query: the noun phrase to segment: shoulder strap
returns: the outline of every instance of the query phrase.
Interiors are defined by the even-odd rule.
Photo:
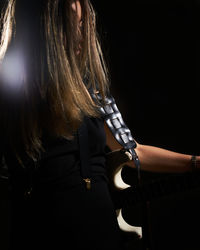
[[[78,130],[78,140],[79,144],[80,160],[80,168],[82,177],[86,184],[86,188],[89,189],[91,189],[91,174],[90,170],[89,153],[89,146],[88,135],[88,131],[86,122],[87,118],[85,117],[79,129]]]
[[[140,162],[135,150],[137,146],[137,144],[133,137],[132,137],[130,129],[127,127],[117,106],[115,100],[112,95],[110,95],[105,98],[105,102],[104,103],[100,94],[95,94],[90,92],[93,99],[97,101],[101,105],[99,109],[100,112],[108,127],[111,131],[113,135],[115,138],[123,148],[131,153],[133,159],[136,166],[139,185],[141,180],[140,171]]]

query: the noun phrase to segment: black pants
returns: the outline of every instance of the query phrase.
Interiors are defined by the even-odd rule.
[[[21,198],[14,200],[13,205],[13,223],[10,243],[10,250],[19,249],[23,250],[42,249],[73,249],[102,250],[107,249],[112,250],[117,250],[122,249],[121,244],[120,231],[118,226],[116,214],[112,203],[106,181],[99,181],[101,182],[94,183],[91,190],[86,190],[84,184],[68,189],[63,188],[47,194],[41,192],[35,195],[28,201]]]

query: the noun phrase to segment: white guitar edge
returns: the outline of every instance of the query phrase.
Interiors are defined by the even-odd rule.
[[[114,184],[116,188],[120,189],[124,189],[130,187],[130,185],[126,184],[123,180],[121,176],[122,168],[120,168],[120,170],[115,174],[114,179]]]
[[[142,227],[139,227],[133,226],[127,223],[124,219],[122,215],[121,209],[120,208],[117,212],[118,215],[117,218],[118,223],[121,230],[127,232],[134,232],[138,234],[141,239],[142,237]],[[122,167],[120,170],[115,174],[114,179],[114,185],[119,189],[124,189],[130,187],[130,185],[126,184],[123,180],[121,176]]]
[[[142,227],[139,227],[133,226],[127,223],[124,219],[122,215],[121,208],[118,212],[117,220],[120,228],[122,231],[129,232],[133,232],[137,233],[140,238],[142,238]]]

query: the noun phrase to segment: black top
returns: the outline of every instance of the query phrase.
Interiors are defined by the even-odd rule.
[[[41,157],[38,168],[34,171],[32,180],[34,189],[42,191],[43,189],[50,190],[58,188],[62,185],[69,188],[78,185],[82,182],[82,177],[80,171],[80,162],[78,138],[77,133],[72,141],[63,138],[47,137],[42,140],[45,151],[41,153]],[[103,125],[103,119],[99,118],[90,118],[86,120],[88,132],[88,136],[89,148],[89,159],[92,178],[99,176],[106,177],[105,162],[105,150],[106,142],[105,133]],[[17,161],[17,160],[13,153],[8,148],[4,153],[5,158],[11,178],[10,179],[15,193],[24,193],[25,189],[27,189],[30,184],[30,167],[33,167],[33,162],[28,162],[27,169],[22,168]]]
[[[23,250],[28,249],[32,250],[37,249],[67,249],[72,246],[77,250],[85,249],[90,250],[97,250],[108,249],[116,250],[121,249],[121,243],[120,234],[115,211],[107,183],[104,179],[106,175],[105,162],[105,154],[106,138],[103,123],[103,119],[98,118],[90,118],[85,121],[88,129],[88,144],[90,153],[89,158],[92,180],[94,180],[91,190],[87,190],[81,176],[80,165],[79,145],[77,134],[72,141],[64,139],[47,137],[42,139],[45,150],[47,151],[41,154],[40,166],[34,171],[33,180],[33,191],[31,196],[28,200],[24,197],[24,193],[29,184],[30,180],[27,169],[23,169],[17,162],[13,154],[7,149],[5,153],[6,162],[9,170],[11,183],[13,188],[12,197],[12,212],[10,246],[11,250],[19,249]]]

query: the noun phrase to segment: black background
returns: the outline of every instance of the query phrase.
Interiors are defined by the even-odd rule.
[[[134,137],[139,143],[156,146],[188,154],[200,154],[199,140],[200,136],[199,130],[200,126],[199,114],[200,66],[200,38],[199,33],[200,1],[180,0],[162,0],[112,1],[103,0],[99,1],[92,0],[97,12],[97,20],[98,28],[107,60],[110,68],[112,92],[122,113],[123,117]],[[200,207],[199,203],[200,193],[198,189],[163,196],[148,203],[123,209],[122,212],[128,223],[135,225],[142,223],[144,239],[143,245],[137,246],[135,241],[130,249],[146,249],[157,250],[174,249],[195,250],[200,249],[198,232]],[[148,181],[163,177],[156,174],[150,174],[142,173],[142,178]],[[133,173],[124,171],[124,179],[131,180],[126,176]]]
[[[187,0],[183,1],[174,0],[162,1],[151,0],[149,1],[140,0],[136,1],[108,1],[104,0],[98,1],[92,0],[97,12],[97,18],[98,30],[102,39],[102,43],[109,66],[111,75],[112,90],[125,121],[130,128],[135,139],[142,144],[148,144],[162,147],[185,153],[192,153],[199,154],[199,140],[200,136],[199,131],[199,86],[200,77],[199,73],[200,61],[199,21],[200,5],[196,2]]]

